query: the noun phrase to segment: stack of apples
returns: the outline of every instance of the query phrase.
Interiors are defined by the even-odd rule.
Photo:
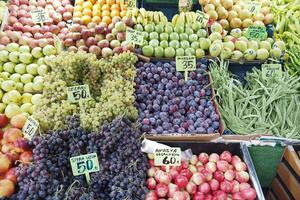
[[[24,114],[20,114],[15,116],[9,120],[6,115],[0,113],[0,149],[1,147],[0,154],[0,198],[7,197],[11,196],[15,190],[15,184],[17,183],[16,168],[16,163],[19,163],[20,168],[21,166],[30,164],[32,157],[32,152],[29,146],[27,139],[24,139],[22,129],[27,119]]]

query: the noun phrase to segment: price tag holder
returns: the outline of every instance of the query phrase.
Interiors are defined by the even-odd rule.
[[[38,120],[37,122],[33,117],[29,116],[24,125],[22,130],[25,138],[28,138],[26,139],[31,140],[35,134],[39,126]]]
[[[169,167],[172,166],[180,166],[181,164],[181,149],[179,148],[159,148],[155,150],[154,155],[154,165],[157,166],[166,166],[166,170],[169,171]]]
[[[132,42],[134,44],[138,45],[142,45],[143,43],[143,33],[140,31],[135,30],[133,29],[127,28],[126,33],[126,41]]]
[[[196,21],[201,23],[202,28],[203,27],[207,27],[207,24],[209,20],[209,15],[208,15],[205,13],[201,11],[197,10],[196,13],[197,14]]]
[[[50,20],[49,13],[44,9],[34,9],[30,11],[31,16],[34,23],[41,23],[43,26],[43,23],[51,21]]]
[[[91,97],[89,87],[88,85],[81,85],[77,86],[67,87],[67,91],[68,101],[72,103],[74,103],[90,99]]]
[[[128,9],[136,8],[137,6],[137,1],[135,0],[124,0],[125,4],[126,4]]]
[[[195,56],[176,56],[176,71],[181,71],[185,72],[185,79],[187,82],[188,78],[188,71],[195,71],[196,69],[196,60]]]
[[[252,26],[248,27],[248,28],[246,32],[246,37],[250,40],[257,40],[261,41],[266,39],[267,37],[266,27],[262,26]]]
[[[261,9],[262,5],[260,2],[248,2],[246,5],[246,9],[252,13],[253,14],[259,13]]]
[[[59,37],[55,35],[54,36],[54,45],[56,49],[58,54],[62,52],[63,50],[63,44]]]
[[[85,174],[88,184],[90,181],[90,173],[99,171],[99,163],[98,158],[96,153],[90,153],[92,154],[87,154],[74,157],[72,157],[70,158],[70,162],[72,170],[73,175],[76,176],[80,175]]]
[[[281,77],[282,75],[282,69],[281,64],[263,64],[262,67],[262,75],[264,78],[277,77]]]

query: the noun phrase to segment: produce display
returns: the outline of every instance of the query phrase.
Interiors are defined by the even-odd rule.
[[[252,25],[257,25],[264,26],[272,23],[274,18],[273,14],[271,12],[271,0],[255,1],[233,0],[199,0],[200,5],[202,5],[204,12],[208,14],[210,19],[214,21],[218,21],[226,30],[237,28],[246,28]],[[260,3],[262,8],[256,11],[251,9],[251,5],[249,9],[249,3],[253,2]]]
[[[214,106],[213,100],[210,99],[211,93],[211,89],[207,73],[205,70],[208,67],[200,62],[196,63],[198,67],[196,71],[190,72],[188,75],[189,80],[185,82],[183,73],[175,71],[175,62],[167,63],[158,62],[156,63],[145,63],[139,62],[137,65],[136,90],[135,94],[137,107],[139,111],[139,120],[142,124],[142,130],[148,133],[155,134],[178,133],[212,133],[217,132],[220,125],[218,112],[216,110]]]
[[[62,39],[67,32],[68,31],[66,22],[72,19],[73,8],[69,0],[57,1],[47,1],[41,0],[37,1],[21,0],[10,0],[8,4],[9,13],[8,22],[4,28],[5,32],[1,36],[0,44],[6,45],[12,42],[16,42],[22,45],[28,45],[32,48],[39,46],[43,47],[49,44],[53,45],[54,41],[53,36],[56,35]],[[35,9],[45,9],[49,16],[49,18],[46,23],[39,24],[35,24],[31,16],[30,11]]]
[[[106,120],[110,121],[119,116],[127,116],[133,118],[137,118],[137,111],[133,104],[135,100],[133,95],[134,91],[134,78],[136,73],[134,68],[134,64],[138,59],[131,53],[125,53],[111,57],[108,59],[102,59],[98,60],[94,54],[87,53],[81,51],[77,53],[69,52],[63,52],[49,62],[49,72],[44,79],[44,84],[43,95],[38,106],[33,114],[34,118],[39,121],[40,128],[43,130],[56,130],[66,127],[65,121],[69,115],[77,114],[80,115],[81,125],[87,129],[97,130]],[[85,101],[81,101],[79,105],[70,103],[67,99],[67,87],[79,85],[88,84],[91,95],[91,99]]]
[[[10,119],[4,114],[0,114],[0,148],[1,146],[0,153],[0,197],[7,197],[12,195],[16,191],[17,177],[17,169],[23,169],[31,163],[32,159],[32,152],[28,143],[28,140],[23,137],[22,129],[24,125],[27,118],[24,114],[19,114],[15,116]]]
[[[20,45],[16,43],[10,43],[0,51],[0,76],[1,80],[0,97],[1,100],[0,105],[0,112],[6,114],[6,116],[10,118],[22,112],[28,114],[32,114],[40,100],[42,91],[44,86],[44,77],[48,71],[48,66],[45,64],[50,57],[56,55],[56,49],[51,45],[46,45],[44,48],[38,47],[31,48],[27,45]]]
[[[291,77],[286,72],[282,72],[282,76],[267,78],[262,75],[262,71],[258,70],[255,70],[247,75],[246,78],[247,83],[244,87],[242,83],[232,77],[228,71],[228,63],[222,61],[219,66],[217,63],[211,64],[210,69],[213,81],[213,86],[216,90],[216,95],[220,98],[219,105],[219,109],[221,114],[224,119],[226,125],[232,132],[240,134],[259,133],[267,133],[281,137],[299,139],[300,137],[299,130],[300,126],[299,122],[300,118],[300,104],[299,100],[300,96],[300,77]]]
[[[272,4],[272,11],[274,14],[274,19],[276,24],[275,27],[275,38],[279,38],[285,42],[287,49],[287,62],[285,62],[285,66],[290,73],[291,74],[295,74],[299,76],[300,74],[300,58],[299,54],[300,48],[300,44],[299,40],[300,34],[300,10],[299,1],[293,1],[289,2],[285,1],[277,0]]]
[[[256,199],[256,192],[249,183],[249,175],[247,171],[247,166],[238,155],[232,155],[229,151],[225,151],[219,155],[215,153],[208,154],[202,151],[199,155],[193,155],[189,161],[182,161],[180,166],[175,166],[170,168],[169,172],[166,172],[165,167],[158,167],[154,165],[153,155],[148,156],[151,168],[147,172],[148,177],[147,182],[147,186],[150,191],[147,193],[146,200],[155,200],[163,198],[172,198],[178,200],[182,200],[191,199],[195,200],[210,199],[230,199],[237,200],[241,199],[246,200],[252,200]]]

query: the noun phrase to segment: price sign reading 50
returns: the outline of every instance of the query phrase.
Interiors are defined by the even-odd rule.
[[[30,116],[25,123],[25,125],[24,125],[22,130],[25,137],[26,138],[29,140],[31,140],[35,134],[39,126],[39,124],[34,118]]]
[[[154,165],[157,166],[166,166],[168,171],[170,166],[180,166],[181,162],[181,149],[179,148],[159,148],[155,150],[154,155]]]
[[[127,27],[126,34],[126,41],[128,41],[134,44],[138,45],[142,45],[143,43],[143,33],[140,31],[135,30],[128,28]]]
[[[86,175],[87,182],[90,182],[90,178],[89,173],[99,171],[99,163],[98,158],[96,153],[90,153],[92,154],[87,154],[74,157],[72,157],[70,158],[70,162],[72,170],[73,175],[76,176],[84,174]]]
[[[79,85],[81,86],[76,86],[68,87],[67,89],[68,101],[70,101],[72,103],[78,102],[83,100],[87,100],[91,98],[89,87],[88,85]]]
[[[248,27],[248,28],[246,32],[246,37],[250,40],[262,40],[266,39],[267,36],[266,27],[262,26],[252,26]]]

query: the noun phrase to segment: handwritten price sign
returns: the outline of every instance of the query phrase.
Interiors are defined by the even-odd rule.
[[[246,32],[246,37],[250,40],[265,40],[267,37],[266,27],[262,26],[252,26],[248,27],[248,28]]]
[[[205,13],[201,11],[197,10],[196,13],[197,14],[196,21],[201,23],[202,27],[206,27],[209,20],[209,16]]]
[[[29,140],[31,140],[35,134],[39,126],[39,123],[32,117],[28,117],[27,121],[26,121],[24,126],[22,130],[25,137],[26,138]]]
[[[262,76],[265,78],[274,77],[272,76],[281,77],[282,73],[281,64],[263,64],[262,67]]]
[[[136,8],[137,7],[137,3],[136,0],[125,0],[125,2],[127,6],[128,9]]]
[[[92,154],[87,154],[74,157],[72,157],[70,158],[70,162],[72,170],[73,175],[76,176],[84,174],[86,175],[87,182],[89,183],[90,181],[90,177],[89,173],[95,172],[99,171],[99,163],[98,158],[96,153],[90,153]]]
[[[177,56],[176,59],[176,70],[179,71],[192,71],[196,70],[196,61],[195,56]]]
[[[75,103],[80,101],[87,100],[91,98],[89,87],[88,85],[78,85],[80,86],[76,86],[68,87],[67,90],[68,101],[72,102],[70,103]]]
[[[132,42],[134,44],[138,45],[142,45],[143,43],[143,33],[140,31],[135,30],[131,29],[128,28],[126,31],[126,41]]]
[[[179,148],[159,148],[155,150],[154,155],[154,165],[157,166],[166,166],[168,170],[170,166],[180,166],[181,162],[181,149]]]
[[[50,20],[49,13],[44,9],[34,9],[30,11],[31,16],[34,23],[39,23],[43,24],[43,23],[51,21]]]
[[[262,5],[260,2],[248,2],[246,6],[247,11],[248,10],[253,14],[259,13],[261,9]]]

